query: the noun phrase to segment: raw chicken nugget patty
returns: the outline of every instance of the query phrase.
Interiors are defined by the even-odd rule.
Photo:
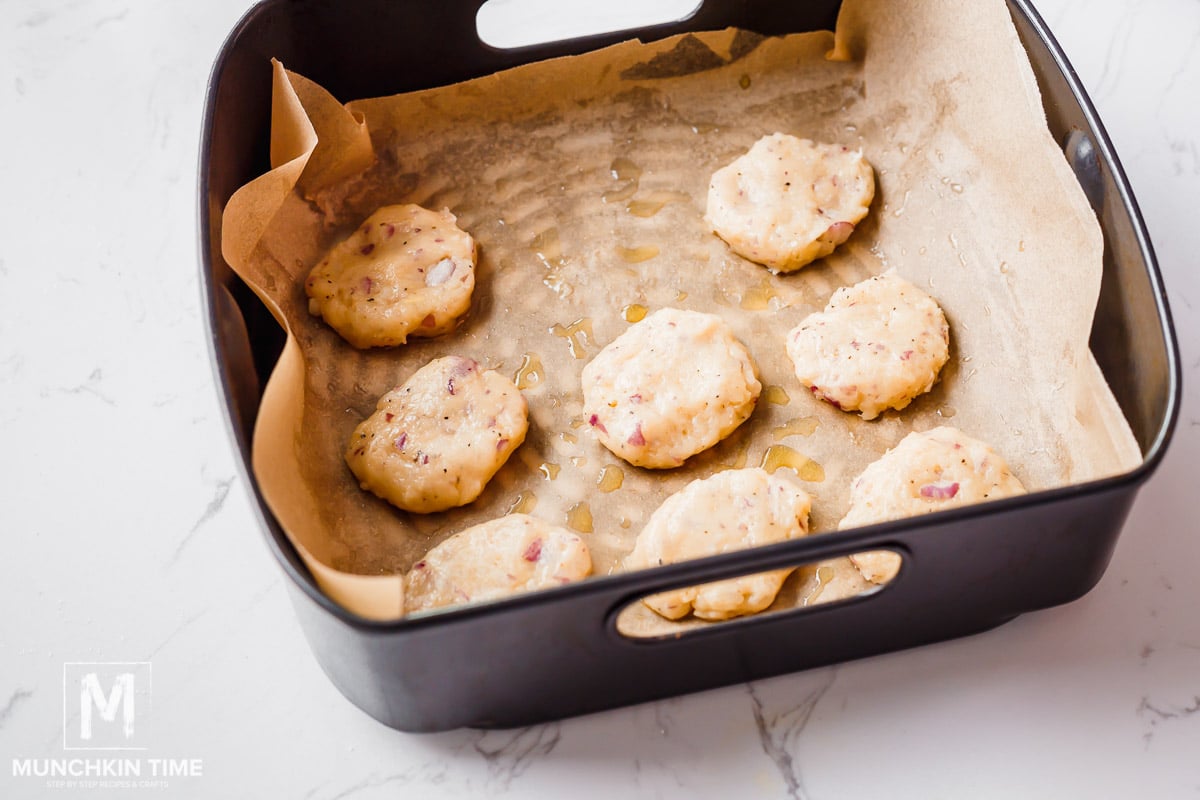
[[[807,535],[811,500],[807,493],[793,482],[758,468],[725,471],[691,483],[665,501],[651,516],[625,561],[626,569],[644,568],[769,544]],[[643,599],[644,604],[667,619],[679,619],[691,612],[701,619],[719,620],[760,611],[770,606],[791,569],[783,569],[664,592]]]
[[[713,174],[708,191],[706,219],[714,231],[738,254],[778,272],[791,272],[829,254],[851,236],[856,224],[866,216],[875,191],[873,171],[861,152],[840,145],[822,144],[777,132],[759,139],[748,152]]]
[[[988,445],[963,433],[956,428],[943,426],[921,433],[912,433],[864,470],[851,486],[849,510],[838,526],[843,529],[928,513],[948,508],[1026,493],[1023,485],[1013,474],[1005,460]],[[889,551],[873,551],[849,556],[865,578],[876,583],[886,583],[898,572],[902,558]]]
[[[414,373],[407,381],[379,398],[376,411],[355,429],[346,450],[346,462],[363,487],[404,510],[423,513],[439,511],[473,502],[525,437],[528,425],[526,401],[511,380],[497,372],[482,370],[475,360],[453,356],[436,359]]]
[[[600,443],[633,465],[662,469],[681,465],[685,459],[716,444],[750,416],[761,390],[752,358],[724,321],[714,315],[668,308],[653,313],[608,344],[583,370],[584,416]]]
[[[580,537],[566,530],[525,514],[514,514],[473,526],[451,537],[433,548],[414,566],[405,579],[405,613],[476,601],[500,599],[514,594],[557,586],[582,579],[592,572],[592,563],[588,549]]]
[[[888,408],[903,409],[917,396],[931,389],[949,356],[949,328],[942,310],[932,298],[890,270],[884,274],[836,291],[824,311],[810,315],[788,334],[786,346],[799,380],[817,397],[843,410],[859,410],[866,421],[874,418]]]
[[[433,337],[453,330],[459,317],[468,311],[475,281],[476,245],[471,236],[457,227],[455,217],[446,209],[436,213],[416,205],[393,205],[378,209],[354,233],[327,252],[305,281],[310,313],[320,316],[355,348],[403,345],[409,337]]]

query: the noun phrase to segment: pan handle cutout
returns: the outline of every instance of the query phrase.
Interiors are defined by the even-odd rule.
[[[879,549],[807,563],[794,568],[753,574],[696,585],[674,586],[628,603],[616,615],[615,627],[618,634],[632,640],[672,640],[721,626],[742,623],[774,615],[800,613],[878,594],[904,569],[904,556],[900,551]],[[761,610],[754,610],[777,584],[779,588],[770,604]]]
[[[565,3],[560,0],[485,0],[475,17],[478,36],[486,44],[497,49],[514,49],[553,42],[637,29],[681,21],[693,15],[702,6],[702,0],[611,0],[598,4]]]

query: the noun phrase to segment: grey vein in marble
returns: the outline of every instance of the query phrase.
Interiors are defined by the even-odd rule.
[[[556,722],[528,727],[515,731],[493,731],[481,732],[473,745],[476,752],[483,757],[487,765],[489,776],[488,781],[506,790],[513,780],[523,774],[536,758],[547,755],[554,750],[561,738],[560,723]]]
[[[1158,110],[1159,114],[1170,101],[1170,95],[1189,68],[1193,57],[1200,53],[1200,30],[1193,31],[1189,46],[1183,49],[1183,58],[1178,66],[1169,77],[1161,95]]]
[[[120,22],[126,19],[129,13],[129,9],[123,9],[122,11],[104,16],[97,19],[92,25],[92,29],[94,30],[111,23]]]
[[[394,786],[401,787],[416,782],[427,785],[436,785],[444,783],[448,775],[448,769],[445,763],[438,761],[415,765],[397,772],[382,774],[374,773],[326,798],[326,800],[344,800],[366,790],[371,790],[384,786]],[[319,796],[318,792],[325,784],[318,785],[304,795],[305,799]]]
[[[668,698],[653,703],[653,713],[655,722],[659,735],[664,737],[668,736],[674,723],[674,718],[670,708],[676,704],[678,698]]]
[[[184,550],[202,526],[216,516],[222,510],[236,476],[230,476],[229,478],[217,481],[213,494],[204,510],[185,536],[181,540],[172,556],[167,562],[167,566],[173,566],[178,560]]]
[[[42,9],[29,16],[19,24],[19,27],[32,28],[40,27],[54,18],[54,12],[48,10]]]
[[[828,678],[820,685],[808,692],[797,705],[780,713],[772,713],[766,708],[753,683],[746,684],[762,749],[775,765],[784,781],[787,788],[787,796],[793,800],[808,800],[809,796],[805,789],[801,770],[794,757],[799,738],[803,733],[817,705],[836,680],[837,668],[827,670]]]
[[[0,729],[3,729],[5,725],[16,709],[20,704],[32,696],[32,691],[24,689],[17,689],[11,696],[3,708],[0,708]]]
[[[1200,695],[1194,695],[1192,704],[1187,706],[1167,707],[1160,707],[1152,703],[1147,695],[1143,697],[1137,709],[1137,716],[1148,719],[1149,727],[1143,735],[1143,741],[1148,749],[1159,724],[1167,721],[1178,720],[1189,717],[1200,711]]]
[[[277,576],[261,587],[249,600],[243,608],[243,611],[247,611],[257,606],[273,592],[281,583],[281,578]]]
[[[373,775],[331,796],[327,800],[343,800],[356,794],[366,789],[372,789],[382,786],[396,784],[402,786],[411,782],[415,776],[416,769],[409,769],[401,772],[383,776]],[[313,796],[311,793],[305,797]]]
[[[178,624],[143,660],[150,661],[170,643],[183,631],[187,629],[207,613],[207,610],[202,610],[185,619],[182,623]]]
[[[1093,99],[1109,95],[1116,89],[1119,76],[1124,73],[1123,66],[1124,58],[1138,14],[1137,8],[1130,7],[1125,10],[1116,28],[1116,34],[1110,38],[1100,76],[1095,82],[1091,94]]]
[[[60,387],[56,390],[61,393],[76,395],[91,394],[110,406],[116,406],[114,400],[99,390],[98,386],[102,382],[103,374],[101,367],[95,367],[86,380],[74,386]],[[43,391],[42,395],[46,396],[49,392]]]

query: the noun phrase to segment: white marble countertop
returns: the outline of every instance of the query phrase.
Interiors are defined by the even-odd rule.
[[[125,2],[118,0],[4,0],[0,10],[0,185],[6,194],[0,228],[0,429],[5,450],[0,528],[9,548],[0,567],[0,797],[63,796],[40,779],[12,775],[21,759],[63,758],[64,662],[152,662],[155,756],[202,760],[201,776],[172,778],[156,796],[246,798],[638,797],[945,798],[1182,797],[1200,792],[1200,529],[1193,503],[1200,450],[1200,6],[1195,0],[1041,0],[1038,4],[1085,82],[1121,155],[1157,248],[1179,334],[1187,382],[1180,425],[1162,468],[1140,494],[1107,574],[1087,597],[965,640],[519,731],[408,735],[385,729],[345,701],[319,671],[294,619],[280,572],[255,529],[246,488],[238,477],[210,372],[197,285],[195,205],[196,164],[203,94],[210,64],[248,0]],[[614,10],[656,5],[610,2]]]

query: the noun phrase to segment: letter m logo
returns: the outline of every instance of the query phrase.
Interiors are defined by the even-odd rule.
[[[145,750],[145,720],[150,707],[150,664],[146,662],[116,663],[74,663],[64,664],[64,749]]]
[[[85,741],[93,739],[93,708],[97,711],[102,719],[107,722],[114,722],[119,708],[122,713],[124,739],[131,739],[134,734],[135,712],[135,678],[133,673],[121,673],[116,676],[110,692],[106,697],[102,690],[97,673],[89,672],[81,679],[80,720],[80,738]]]

